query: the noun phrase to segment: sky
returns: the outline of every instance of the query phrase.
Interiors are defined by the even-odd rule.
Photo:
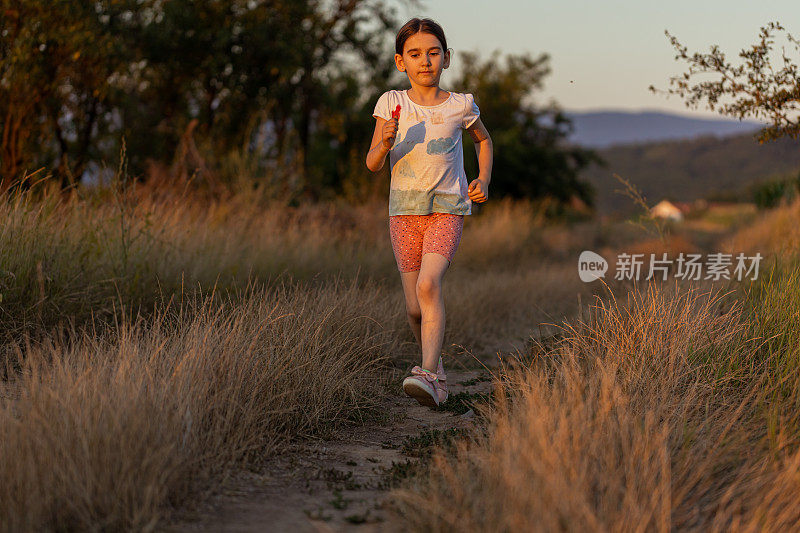
[[[493,50],[511,54],[529,52],[535,56],[542,52],[550,54],[551,73],[545,80],[545,91],[536,99],[540,104],[553,100],[566,110],[580,111],[601,110],[659,110],[699,117],[720,117],[715,111],[688,109],[679,97],[651,93],[648,88],[651,84],[660,89],[668,89],[669,78],[686,71],[686,64],[675,60],[675,51],[663,31],[667,30],[691,51],[706,52],[712,44],[718,44],[723,52],[734,60],[740,50],[757,42],[760,27],[771,21],[780,21],[794,36],[800,36],[800,0],[672,0],[606,0],[602,1],[552,0],[548,2],[517,0],[422,0],[417,10],[402,4],[398,11],[403,20],[416,16],[431,17],[442,25],[450,47],[456,52],[451,68],[458,69],[458,51],[477,51],[487,59]],[[442,76],[442,87],[446,88],[447,72]]]

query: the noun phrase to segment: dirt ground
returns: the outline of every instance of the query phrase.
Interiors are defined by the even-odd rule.
[[[387,484],[406,463],[420,460],[403,453],[402,444],[431,431],[444,431],[470,427],[476,423],[474,410],[458,413],[424,407],[398,390],[383,401],[387,419],[381,423],[358,425],[338,430],[332,439],[305,442],[293,445],[286,453],[272,460],[262,472],[241,474],[227,481],[216,496],[192,516],[169,526],[166,530],[174,533],[283,531],[302,532],[346,532],[399,531],[400,526],[389,521],[385,505],[389,491]],[[472,394],[489,393],[492,388],[489,371],[485,369],[451,369],[446,367],[450,397],[463,392]]]

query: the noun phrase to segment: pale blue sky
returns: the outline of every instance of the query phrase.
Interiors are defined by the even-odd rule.
[[[545,81],[545,91],[540,101],[554,100],[567,110],[621,109],[630,110],[667,110],[685,114],[713,116],[708,110],[691,111],[677,98],[651,94],[648,89],[650,84],[666,89],[669,77],[685,71],[685,64],[674,60],[675,53],[664,33],[666,28],[692,51],[707,51],[710,44],[718,44],[727,54],[735,56],[740,49],[756,42],[760,26],[778,19],[794,36],[800,36],[800,2],[796,0],[693,0],[654,1],[615,0],[595,1],[557,0],[538,2],[519,0],[423,0],[421,12],[401,6],[400,15],[404,20],[417,15],[432,17],[443,26],[450,47],[456,51],[454,68],[458,69],[458,50],[479,50],[485,58],[496,48],[505,53],[550,53],[552,73]],[[441,84],[447,86],[446,72]]]

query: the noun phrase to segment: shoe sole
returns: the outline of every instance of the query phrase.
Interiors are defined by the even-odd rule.
[[[435,407],[439,406],[429,392],[420,385],[416,383],[416,380],[411,380],[403,383],[403,391],[409,396],[417,400],[422,405],[429,407]]]

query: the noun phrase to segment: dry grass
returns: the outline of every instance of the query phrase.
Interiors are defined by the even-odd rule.
[[[392,250],[375,220],[380,212],[367,206],[347,210],[321,206],[315,209],[265,208],[249,204],[246,195],[222,202],[194,197],[150,197],[138,191],[84,191],[63,202],[56,193],[39,198],[31,193],[0,200],[0,216],[5,222],[0,227],[0,295],[4,313],[0,317],[0,329],[8,339],[38,326],[47,332],[68,316],[80,326],[92,318],[112,321],[114,303],[150,309],[161,293],[174,294],[184,287],[222,288],[244,287],[251,278],[267,281],[283,276],[298,280],[330,281],[335,275],[381,277],[394,269]]]
[[[797,253],[800,249],[800,197],[796,197],[793,202],[771,209],[752,223],[740,230],[720,246],[722,252],[733,253],[745,252],[751,255],[759,251],[762,255],[775,254],[781,255]]]
[[[106,334],[88,330],[71,334],[72,341],[54,336],[41,345],[23,348],[22,369],[7,386],[0,404],[0,530],[153,530],[170,505],[185,505],[191,495],[206,488],[229,468],[270,457],[288,437],[323,433],[333,425],[373,409],[380,392],[379,369],[394,348],[397,334],[374,318],[389,314],[393,303],[372,287],[338,282],[316,292],[302,286],[283,286],[270,290],[252,285],[235,297],[216,301],[211,295],[161,307],[147,323],[140,318],[120,324]]]
[[[255,203],[246,194],[221,200],[143,190],[84,190],[64,201],[56,194],[23,194],[0,201],[0,216],[7,222],[0,227],[0,339],[7,341],[30,335],[41,338],[60,325],[80,327],[92,322],[114,324],[121,306],[148,315],[162,297],[216,287],[220,292],[245,286],[251,278],[270,285],[282,280],[307,282],[320,288],[336,277],[381,282],[386,291],[397,295],[398,314],[402,323],[402,302],[399,279],[389,239],[385,204],[349,206],[343,203],[293,207]],[[445,283],[448,311],[452,313],[451,339],[478,350],[495,345],[509,334],[525,338],[539,321],[554,321],[575,309],[575,298],[569,291],[591,293],[572,275],[575,252],[603,241],[603,229],[590,226],[573,232],[545,224],[536,204],[505,201],[486,208],[485,213],[465,220],[465,233]],[[464,305],[480,309],[476,314]],[[501,316],[486,320],[494,312]],[[528,301],[519,298],[521,289]]]
[[[405,318],[400,283],[389,240],[385,203],[357,206],[341,203],[293,208],[240,195],[218,200],[165,191],[97,189],[64,200],[52,194],[6,197],[0,204],[0,332],[7,381],[0,382],[0,530],[155,530],[172,508],[187,505],[231,469],[267,458],[289,438],[325,434],[332,424],[369,414],[376,387],[390,379],[387,360],[405,363],[420,356]],[[559,345],[537,349],[505,373],[500,390],[511,399],[496,406],[489,433],[451,463],[440,456],[436,472],[402,500],[436,520],[411,522],[418,529],[636,529],[724,527],[792,519],[790,497],[770,485],[797,483],[798,461],[790,454],[797,431],[795,361],[789,347],[796,337],[773,335],[800,322],[784,309],[800,309],[786,287],[764,282],[732,302],[656,291],[625,306],[599,307],[587,324],[573,326]],[[579,282],[575,264],[580,250],[631,252],[632,229],[589,223],[569,228],[546,224],[536,204],[497,202],[465,221],[464,238],[444,284],[447,319],[445,347],[480,353],[511,342],[521,344],[545,322],[556,324],[577,314],[579,293],[587,301],[603,288]],[[765,503],[767,495],[785,503],[777,511]],[[732,309],[719,316],[716,304]],[[742,461],[742,449],[754,452]]]
[[[731,240],[734,251],[761,252],[769,257],[762,261],[758,279],[714,287],[648,284],[643,292],[634,284],[626,298],[593,306],[586,320],[564,321],[560,338],[546,345],[537,342],[499,373],[495,382],[495,402],[485,407],[489,425],[460,444],[454,456],[438,450],[426,475],[415,478],[394,494],[404,525],[411,531],[800,531],[800,302],[800,258],[796,253],[796,228],[800,226],[800,203],[770,211]]]
[[[54,192],[40,194],[34,191],[0,200],[0,289],[0,333],[6,341],[37,330],[45,333],[70,319],[77,327],[95,321],[113,322],[119,304],[147,313],[162,295],[215,286],[222,290],[245,286],[251,278],[270,283],[281,278],[323,285],[336,277],[400,281],[392,253],[384,204],[350,205],[342,203],[295,207],[255,203],[246,193],[223,200],[205,199],[192,194],[176,195],[143,190],[107,188],[81,191],[65,200]],[[519,268],[547,258],[549,245],[544,242],[548,233],[563,234],[560,228],[543,228],[540,211],[534,204],[503,202],[465,224],[465,233],[454,266],[478,271]]]
[[[800,457],[797,406],[800,401],[799,356],[796,342],[800,324],[800,279],[796,261],[785,270],[739,290],[741,294],[648,285],[647,290],[630,292],[628,301],[596,305],[587,321],[564,325],[564,337],[555,346],[537,346],[516,365],[505,369],[496,383],[497,402],[489,410],[489,428],[461,446],[456,456],[437,455],[429,474],[396,493],[410,531],[544,531],[797,530],[800,517]]]
[[[515,270],[499,270],[471,271],[454,265],[444,284],[446,315],[445,339],[457,340],[458,344],[478,353],[499,349],[512,350],[514,345],[521,346],[531,336],[548,329],[548,324],[559,324],[563,318],[571,318],[578,313],[579,295],[588,300],[597,287],[585,284],[578,279],[576,264],[540,264],[532,263],[527,268]]]
[[[389,363],[420,356],[405,319],[399,280],[390,246],[384,205],[265,206],[242,194],[221,201],[173,192],[112,188],[81,191],[72,197],[36,190],[2,199],[0,215],[7,222],[0,227],[0,329],[4,380],[0,391],[0,530],[153,530],[176,507],[185,506],[210,489],[227,471],[268,458],[289,438],[325,434],[332,425],[371,414],[382,384],[393,378]],[[535,205],[505,203],[466,224],[464,257],[456,261],[445,285],[449,316],[447,337],[468,350],[482,349],[515,336],[523,340],[532,330],[531,323],[575,311],[569,292],[577,286],[572,268],[544,263],[519,270],[544,258],[542,236],[561,229],[544,227]],[[489,257],[497,268],[476,269],[476,260]]]

